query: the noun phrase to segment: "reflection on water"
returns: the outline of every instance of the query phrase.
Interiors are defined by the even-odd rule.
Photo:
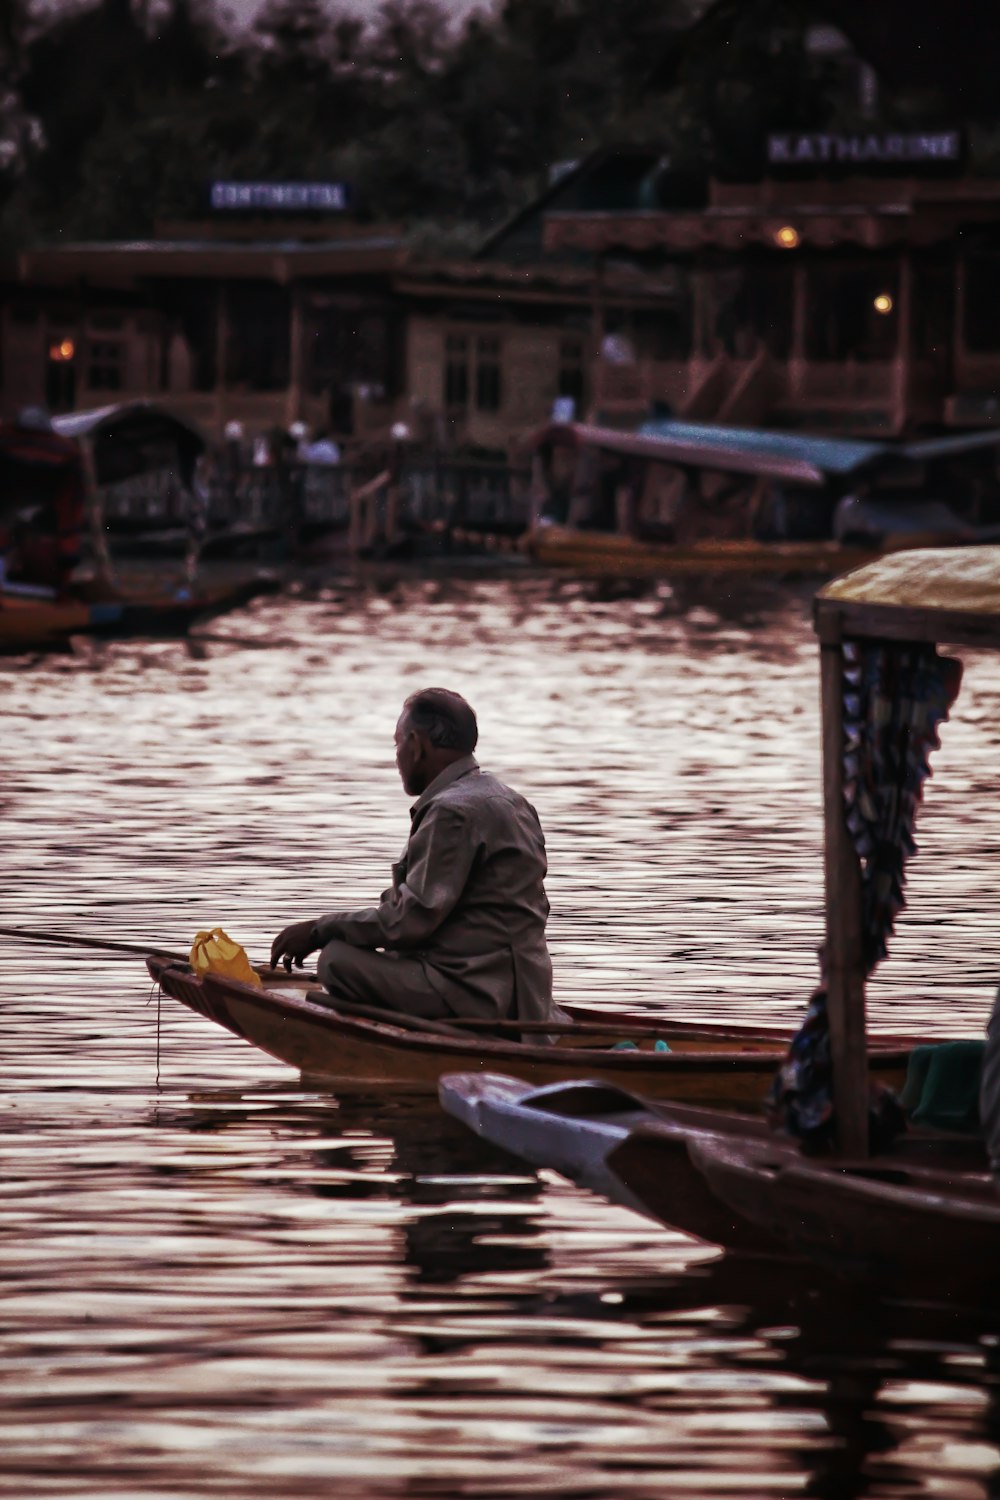
[[[303,1091],[287,1070],[169,1002],[163,1007],[156,1086],[157,1010],[140,965],[79,951],[50,952],[2,944],[3,997],[0,1494],[366,1496],[952,1496],[999,1495],[998,1325],[958,1310],[871,1302],[832,1280],[783,1264],[726,1258],[491,1151],[424,1100],[337,1098]],[[699,1014],[793,1020],[813,978],[821,895],[816,664],[805,593],[595,589],[526,580],[351,590],[273,601],[220,623],[195,647],[133,643],[85,648],[68,660],[0,664],[4,919],[186,946],[197,928],[221,921],[257,955],[284,919],[378,891],[405,834],[406,808],[391,761],[391,730],[403,695],[435,680],[465,691],[481,712],[483,759],[536,801],[549,839],[553,948],[562,996]],[[935,1026],[979,1030],[993,990],[990,797],[997,750],[997,666],[973,659],[930,795],[907,913],[873,1006],[882,1025],[915,1024],[914,995],[932,996]]]

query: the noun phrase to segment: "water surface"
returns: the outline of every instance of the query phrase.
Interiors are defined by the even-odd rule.
[[[869,1301],[818,1274],[726,1258],[491,1151],[425,1101],[304,1092],[295,1074],[166,1000],[160,1007],[139,961],[1,942],[0,1493],[9,1495],[566,1496],[981,1496],[1000,1492],[996,1402],[997,1328],[978,1314]],[[549,839],[552,948],[561,998],[687,1016],[793,1023],[814,981],[822,897],[817,664],[805,590],[652,587],[637,592],[531,578],[335,587],[262,602],[189,644],[80,644],[72,657],[0,663],[3,920],[186,949],[197,929],[221,923],[258,958],[285,921],[377,894],[406,836],[406,805],[392,761],[392,727],[405,694],[431,682],[464,691],[480,712],[482,761],[534,800]],[[876,1026],[979,1033],[996,987],[995,768],[1000,747],[1000,668],[986,656],[967,658],[966,682],[927,796],[904,920],[871,996]]]

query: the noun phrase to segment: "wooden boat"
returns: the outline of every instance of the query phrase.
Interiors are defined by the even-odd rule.
[[[803,1241],[777,1229],[775,1213],[744,1213],[739,1203],[716,1191],[702,1164],[714,1152],[758,1151],[776,1173],[803,1161],[793,1140],[772,1135],[763,1117],[684,1104],[645,1100],[621,1087],[584,1078],[538,1089],[516,1078],[481,1072],[444,1075],[438,1088],[442,1107],[484,1138],[539,1167],[554,1169],[575,1183],[657,1221],[724,1248],[742,1252],[805,1253]],[[986,1161],[981,1141],[916,1130],[898,1145],[892,1166],[895,1173],[942,1180],[949,1174],[983,1172]]]
[[[274,578],[256,573],[223,583],[176,584],[158,578],[119,585],[111,576],[93,468],[119,476],[141,471],[158,451],[164,424],[171,433],[177,427],[188,443],[185,462],[191,466],[201,443],[182,423],[140,405],[56,419],[56,432],[0,424],[0,571],[0,652],[64,648],[75,634],[175,637],[186,633],[195,621],[223,613],[276,586]],[[76,568],[88,512],[103,576],[90,581],[81,579]],[[4,576],[10,563],[8,553],[15,557],[14,579]]]
[[[659,1036],[671,1050],[658,1052],[648,1020],[633,1028],[623,1018],[589,1023],[571,1021],[561,1028],[557,1045],[530,1041],[531,1033],[551,1028],[510,1026],[508,1038],[475,1023],[427,1023],[333,1003],[323,991],[309,991],[275,980],[260,988],[210,974],[201,979],[186,967],[150,954],[146,965],[165,993],[313,1079],[329,1080],[341,1088],[393,1087],[434,1093],[442,1074],[465,1068],[489,1066],[537,1085],[574,1080],[584,1071],[654,1098],[668,1098],[721,1107],[758,1109],[784,1053],[784,1045],[756,1036],[664,1023]],[[911,1045],[895,1038],[872,1054],[872,1070],[881,1082],[900,1088],[905,1078]]]
[[[539,525],[530,531],[524,546],[536,563],[541,566],[568,569],[581,574],[635,578],[722,573],[758,577],[831,576],[872,559],[876,550],[844,546],[832,540],[764,542],[748,538],[706,540],[685,545],[649,540],[640,536],[552,525]]]
[[[910,655],[943,639],[953,644],[1000,649],[1000,546],[904,553],[882,559],[825,587],[816,598],[816,627],[821,640],[825,817],[827,1004],[835,1131],[833,1157],[817,1159],[789,1153],[787,1143],[761,1139],[752,1132],[692,1142],[688,1156],[718,1200],[746,1223],[790,1247],[854,1275],[892,1278],[893,1287],[998,1300],[994,1261],[1000,1246],[1000,1200],[993,1179],[986,1174],[984,1142],[974,1140],[947,1160],[914,1161],[904,1141],[871,1158],[869,1043],[865,1028],[866,979],[885,943],[873,949],[872,908],[865,905],[862,829],[849,819],[846,781],[871,774],[858,760],[865,723],[860,684],[867,683],[888,643],[901,642]],[[890,688],[881,687],[871,705],[880,738],[890,733],[892,693],[903,697],[898,729],[906,744],[936,744],[936,727],[950,700],[942,671],[938,716],[923,722],[901,655],[891,658]],[[949,1142],[946,1133],[931,1133],[932,1146],[946,1159]],[[927,771],[907,760],[907,786]],[[995,1150],[1000,1120],[986,1120]],[[918,671],[928,675],[934,656],[923,656]],[[868,804],[878,808],[879,787],[870,788]],[[844,731],[852,714],[850,741]]]
[[[48,599],[17,594],[0,588],[0,650],[4,653],[56,649],[67,646],[71,636],[87,630],[91,617],[90,605],[75,599]]]
[[[170,590],[161,586],[129,590],[108,598],[89,600],[71,595],[63,598],[47,598],[0,588],[0,650],[6,653],[66,648],[74,635],[88,635],[109,638],[141,637],[171,639],[186,635],[193,625],[239,607],[263,593],[272,592],[277,584],[264,574],[225,585],[200,586],[192,590]]]
[[[879,442],[656,418],[632,432],[579,423],[552,423],[531,436],[535,513],[522,547],[540,564],[597,575],[638,577],[720,573],[760,576],[831,576],[855,568],[887,551],[996,538],[997,527],[978,527],[927,495],[928,472],[947,495],[946,466],[953,461],[975,462],[978,449],[985,460],[1000,444],[997,430],[908,443]],[[851,532],[835,538],[834,515],[840,501],[849,495],[856,510]]]
[[[580,1187],[709,1243],[744,1251],[777,1249],[777,1240],[723,1207],[688,1158],[688,1142],[703,1135],[767,1133],[764,1119],[672,1103],[656,1105],[618,1086],[585,1078],[537,1088],[517,1078],[490,1073],[447,1073],[438,1085],[441,1106],[481,1137],[538,1167],[553,1169]],[[650,1174],[633,1170],[635,1153],[627,1149],[632,1141],[654,1142],[655,1170]]]

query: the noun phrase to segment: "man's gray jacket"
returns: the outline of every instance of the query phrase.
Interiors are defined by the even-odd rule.
[[[358,947],[384,949],[420,959],[430,982],[456,1015],[494,1019],[509,1017],[524,1021],[549,1021],[558,1015],[552,1000],[552,967],[544,935],[549,906],[543,884],[547,869],[543,834],[534,808],[522,797],[482,769],[471,754],[453,763],[435,778],[411,808],[411,836],[400,860],[393,868],[393,884],[375,907],[349,912],[332,912],[318,919],[315,934],[322,946],[336,938]]]

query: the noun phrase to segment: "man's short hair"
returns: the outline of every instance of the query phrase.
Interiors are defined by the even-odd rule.
[[[425,735],[436,748],[454,750],[462,754],[472,754],[478,741],[478,727],[476,715],[471,706],[459,694],[443,688],[429,688],[413,694],[404,703],[404,713],[410,725],[421,734]]]

